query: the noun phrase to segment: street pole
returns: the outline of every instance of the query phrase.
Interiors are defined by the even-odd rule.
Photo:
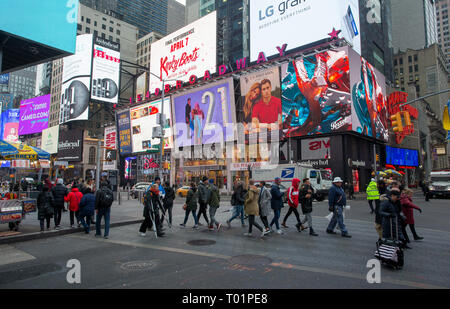
[[[377,180],[378,180],[377,173],[377,167],[376,152],[376,146],[375,141],[373,146],[374,154],[374,170],[375,176],[373,177]]]
[[[101,144],[101,139],[98,139],[98,147],[97,154],[96,171],[96,190],[99,190],[100,186],[100,178],[101,160],[101,153],[102,149]]]
[[[162,120],[160,125],[161,127],[161,132],[160,151],[160,157],[159,172],[159,176],[161,180],[161,183],[163,183],[163,156],[164,138],[164,124]],[[162,80],[162,99],[161,118],[159,119],[163,120],[164,116],[164,108],[165,88],[165,82],[166,81]]]

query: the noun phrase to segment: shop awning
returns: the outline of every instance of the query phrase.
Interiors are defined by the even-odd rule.
[[[19,153],[16,147],[15,147],[11,144],[8,142],[1,140],[0,141],[0,156],[3,157],[4,157],[17,154]]]
[[[49,160],[51,155],[47,152],[41,149],[32,146],[28,146],[32,149],[37,153],[38,157],[38,159],[43,160]]]
[[[9,143],[1,141],[11,146],[15,149],[15,152],[10,151],[9,155],[7,151],[5,151],[5,156],[1,151],[0,153],[4,158],[6,160],[28,160],[35,161],[41,159],[46,160],[50,160],[50,154],[38,148],[26,145],[27,144],[13,142]],[[6,145],[5,148],[6,150]]]

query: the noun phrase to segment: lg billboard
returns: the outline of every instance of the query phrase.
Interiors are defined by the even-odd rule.
[[[216,72],[216,31],[217,15],[215,11],[208,15],[163,38],[151,45],[151,54],[150,71],[165,80],[170,79],[187,82],[192,75],[203,76],[207,70],[212,74]],[[162,88],[162,82],[156,77],[151,75],[149,88],[152,93],[158,88]],[[169,82],[170,85],[175,85],[175,82]]]
[[[266,57],[270,57],[279,53],[276,47],[281,47],[287,43],[287,51],[329,38],[334,29],[337,31],[341,30],[340,37],[346,38],[357,52],[361,54],[361,41],[359,15],[359,4],[358,0],[318,0],[310,1],[258,0],[250,0],[250,55],[251,61],[256,61],[260,52],[264,52]]]

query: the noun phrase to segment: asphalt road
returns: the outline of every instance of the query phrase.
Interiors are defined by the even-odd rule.
[[[174,227],[166,230],[166,237],[157,239],[150,231],[145,238],[138,235],[138,225],[130,225],[111,229],[110,239],[96,238],[92,235],[76,234],[26,242],[0,247],[0,289],[19,288],[37,288],[42,289],[65,288],[69,289],[78,288],[225,289],[339,289],[358,288],[381,289],[410,288],[450,288],[450,228],[448,224],[450,217],[450,200],[433,200],[426,204],[422,198],[416,198],[415,202],[423,208],[423,214],[416,213],[416,229],[425,240],[411,243],[412,250],[406,251],[404,270],[396,271],[382,267],[380,284],[368,284],[366,278],[369,269],[366,265],[373,255],[377,238],[367,203],[363,201],[348,201],[352,208],[346,215],[346,225],[353,238],[345,239],[338,235],[327,235],[325,231],[328,221],[324,216],[328,213],[326,202],[315,204],[313,222],[319,237],[310,237],[307,232],[298,233],[294,227],[295,217],[291,216],[288,221],[289,229],[285,229],[286,235],[272,235],[262,239],[255,234],[252,238],[245,237],[239,221],[233,221],[231,230],[224,228],[219,232],[209,232],[204,226],[199,230],[192,230],[192,217],[188,222],[186,230],[178,227],[184,216],[180,204],[175,205]],[[68,271],[67,262],[72,259],[79,259],[81,267],[81,284],[69,284],[66,279]],[[225,201],[219,210],[219,221],[224,222],[230,213],[225,211],[230,208]],[[200,246],[192,245],[192,241],[198,241],[211,244]],[[283,214],[288,210],[285,206]]]

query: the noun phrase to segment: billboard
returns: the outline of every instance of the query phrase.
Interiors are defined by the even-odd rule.
[[[42,131],[42,142],[41,149],[51,154],[55,154],[58,153],[59,128],[59,125],[48,128]]]
[[[13,95],[9,93],[0,93],[0,101],[2,109],[0,110],[3,111],[8,109],[12,109],[13,105]]]
[[[238,120],[244,124],[246,133],[250,132],[252,128],[255,129],[261,125],[268,124],[279,123],[281,126],[282,116],[282,112],[281,91],[279,67],[274,67],[269,69],[243,76],[240,79],[240,84],[242,97],[243,107],[242,119]]]
[[[51,95],[42,96],[22,101],[21,100],[20,107],[20,111],[19,134],[21,136],[30,134],[39,133],[48,128],[49,114],[50,103]]]
[[[123,110],[125,111],[117,112],[116,116],[118,132],[118,143],[120,154],[127,154],[132,153],[131,134],[131,130],[130,111],[128,110]]]
[[[236,116],[233,79],[229,78],[197,88],[193,91],[172,97],[172,107],[174,123],[174,136],[177,148],[187,146],[218,143],[226,142],[235,140],[234,129],[236,122]]]
[[[346,38],[357,52],[361,54],[361,41],[359,15],[359,0],[325,0],[303,1],[261,0],[250,0],[250,57],[252,62],[257,60],[260,52],[264,52],[266,57],[280,54],[276,47],[281,47],[287,43],[287,51],[329,38],[332,32],[341,30],[340,37]]]
[[[120,67],[120,45],[121,44],[106,40],[100,37],[95,37],[94,40],[93,65],[92,72],[92,84],[91,99],[116,104],[118,103],[119,93]]]
[[[395,148],[388,146],[386,146],[386,164],[403,166],[414,167],[419,167],[418,151],[416,150],[407,149]]]
[[[5,73],[7,74],[0,74],[0,85],[8,85],[9,83],[10,76],[9,73]]]
[[[135,98],[137,102],[142,101],[147,91],[147,72],[145,72],[139,76],[136,81],[136,98]]]
[[[283,131],[285,137],[295,137],[309,135],[332,133],[351,130],[352,129],[350,81],[350,69],[347,48],[341,48],[337,50],[323,52],[309,57],[300,58],[282,65],[282,98],[283,120]]]
[[[156,100],[156,101],[135,107],[130,109],[131,122],[132,144],[133,153],[142,152],[159,149],[160,141],[158,138],[152,139],[153,128],[159,126],[157,123],[157,114],[161,113],[162,103],[161,105],[162,100]],[[172,148],[171,112],[170,105],[170,98],[165,98],[164,103],[164,114],[169,122],[169,125],[164,127],[165,131],[164,138],[164,149]]]
[[[326,159],[330,159],[331,155],[330,138],[318,138],[314,139],[305,139],[301,141],[301,152],[302,160],[309,160]]]
[[[207,70],[212,74],[216,72],[216,43],[217,13],[214,11],[206,16],[159,40],[151,45],[151,56],[150,65],[151,71],[162,79],[172,79],[187,82],[192,75],[203,76]],[[151,74],[149,90],[153,93],[157,88],[161,88],[161,80]],[[170,82],[170,85],[175,85],[175,82]]]
[[[58,151],[58,160],[62,161],[77,162],[82,161],[83,149],[83,130],[72,130],[64,131],[66,130],[60,130],[59,134]]]
[[[6,110],[2,112],[1,117],[2,121],[1,132],[0,130],[1,139],[8,142],[18,142],[19,136],[19,130],[20,110],[18,109],[9,109],[11,110]]]
[[[112,149],[116,149],[117,144],[116,141],[116,129],[115,125],[110,127],[106,127],[104,133],[104,147]],[[106,159],[103,163],[103,170],[116,170],[116,160],[110,161],[106,161]],[[106,148],[105,151],[106,153]]]
[[[88,120],[90,90],[92,55],[93,35],[90,34],[76,36],[77,46],[75,55],[64,58],[64,65],[62,81],[63,83],[61,90],[60,124],[77,120]]]

